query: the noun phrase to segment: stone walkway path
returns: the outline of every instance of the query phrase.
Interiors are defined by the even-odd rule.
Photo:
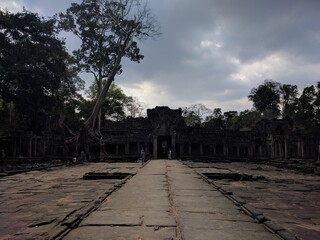
[[[63,239],[69,240],[78,239],[117,239],[136,240],[140,239],[163,240],[203,240],[213,239],[224,240],[258,240],[275,240],[279,238],[265,229],[263,225],[257,223],[250,217],[245,214],[232,202],[206,182],[190,168],[175,160],[153,160],[146,165],[121,188],[107,198],[98,209],[85,218],[77,228],[69,232]]]
[[[69,231],[70,227],[74,226],[89,213],[99,206],[99,202],[108,197],[112,192],[123,184],[124,180],[83,180],[83,175],[88,172],[125,172],[135,174],[140,167],[139,163],[91,163],[89,164],[60,167],[53,169],[38,171],[32,171],[0,178],[0,240],[50,239],[53,239],[63,233]]]

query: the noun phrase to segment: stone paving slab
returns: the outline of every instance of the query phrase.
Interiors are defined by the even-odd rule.
[[[265,180],[253,181],[233,181],[229,179],[217,179],[211,181],[216,185],[227,191],[233,192],[233,197],[244,200],[247,206],[250,206],[259,211],[268,219],[289,231],[300,239],[305,240],[311,240],[320,239],[320,218],[319,214],[320,210],[320,176],[296,172],[291,170],[275,168],[273,166],[248,163],[190,163],[186,163],[199,173],[220,173],[220,169],[222,168],[231,173],[237,173],[251,175],[257,175],[265,177]]]
[[[127,239],[173,239],[176,235],[176,222],[172,214],[168,194],[168,184],[165,169],[165,161],[152,161],[143,168],[139,170],[139,173],[131,178],[124,186],[115,192],[104,201],[99,209],[91,214],[81,223],[80,227],[70,232],[64,239]]]
[[[137,227],[117,226],[83,226],[85,227],[80,227],[73,231],[63,239],[70,240],[129,240],[172,240],[175,235],[176,229],[173,227],[160,228],[158,229],[151,227],[145,227],[141,226]]]
[[[83,165],[65,166],[48,170],[26,172],[10,176],[0,178],[0,239],[51,239],[52,235],[51,233],[56,234],[67,229],[67,227],[63,225],[69,216],[70,223],[88,210],[96,204],[96,201],[112,192],[115,187],[123,181],[116,180],[103,180],[87,181],[82,179],[83,173],[98,171],[108,172],[110,171],[125,172],[135,174],[140,167],[137,163],[92,163]]]
[[[289,176],[278,171],[274,181],[272,169],[265,175],[268,180],[249,183],[226,181],[213,181],[234,195],[225,195],[213,185],[205,181],[197,172],[209,172],[213,169],[221,173],[240,172],[247,169],[249,173],[261,174],[265,172],[256,166],[249,168],[242,168],[240,164],[236,165],[237,169],[228,169],[226,164],[212,168],[198,164],[194,169],[188,167],[181,162],[173,160],[154,160],[147,163],[142,169],[138,163],[101,163],[54,169],[50,171],[34,171],[0,178],[0,239],[69,239],[141,239],[200,240],[205,239],[236,240],[275,240],[280,238],[243,212],[245,206],[252,211],[251,207],[262,212],[267,212],[266,217],[273,220],[268,223],[279,223],[279,225],[270,226],[270,230],[290,239],[290,234],[283,229],[290,225],[302,239],[318,239],[319,216],[317,210],[319,206],[319,185],[315,184],[313,177]],[[103,172],[125,172],[137,174],[121,185],[119,180],[82,180],[83,173],[92,171]],[[246,203],[234,204],[241,199]],[[287,187],[291,184],[296,184],[293,188]],[[66,235],[59,235],[62,231]],[[286,204],[285,198],[289,198]]]
[[[236,205],[207,183],[191,169],[184,166],[181,162],[172,160],[155,160],[150,162],[133,177],[120,189],[107,198],[101,205],[99,209],[88,216],[79,226],[63,238],[67,240],[76,239],[151,239],[190,240],[213,239],[224,240],[235,239],[240,240],[245,239],[274,240],[278,239],[275,235],[269,232],[260,224],[255,223],[253,219],[246,215]]]
[[[223,229],[225,230],[217,230],[205,231],[202,229],[194,228],[190,227],[183,227],[182,230],[182,239],[187,240],[209,240],[207,239],[214,240],[236,240],[240,239],[251,240],[279,240],[279,238],[274,236],[270,236],[270,233],[266,232],[267,231],[261,232],[255,232],[253,235],[252,232],[244,231],[234,231],[230,229],[229,230]]]
[[[250,217],[246,215],[232,202],[223,195],[217,190],[213,190],[213,186],[207,183],[191,169],[177,161],[167,161],[169,181],[172,185],[173,193],[173,200],[176,207],[177,217],[181,232],[182,239],[187,240],[218,239],[220,240],[243,239],[275,240],[279,238],[269,232],[260,224],[255,223]],[[183,182],[188,182],[184,186]]]

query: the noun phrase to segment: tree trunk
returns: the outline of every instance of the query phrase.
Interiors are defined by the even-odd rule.
[[[101,106],[112,83],[121,63],[122,53],[119,53],[116,60],[115,64],[110,74],[107,79],[106,84],[102,87],[91,115],[86,121],[81,128],[77,142],[76,150],[78,157],[83,150],[86,156],[90,156],[89,139],[93,139],[95,141],[99,142],[103,141],[100,131],[100,123],[99,116],[101,113]]]

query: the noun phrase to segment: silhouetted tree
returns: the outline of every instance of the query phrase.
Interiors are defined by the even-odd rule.
[[[255,88],[252,89],[249,96],[248,95],[249,100],[253,102],[253,105],[257,111],[263,114],[267,113],[267,111],[272,113],[274,116],[278,116],[280,114],[280,110],[279,106],[280,102],[280,84],[277,82],[270,80],[265,80],[264,83]]]
[[[202,124],[204,121],[206,116],[210,115],[213,112],[203,104],[199,103],[201,104],[194,104],[188,107],[185,107],[183,110],[183,116],[188,127],[189,126],[202,125]]]
[[[129,58],[132,61],[139,62],[143,57],[140,52],[137,42],[159,34],[159,30],[155,20],[146,5],[142,5],[141,0],[102,0],[100,1],[84,0],[79,4],[73,2],[65,14],[60,14],[60,25],[64,30],[72,32],[82,40],[80,49],[74,52],[82,69],[93,74],[98,87],[98,91],[97,100],[90,116],[85,123],[86,126],[100,134],[100,110],[110,86],[114,79],[116,74],[120,74],[122,70],[121,62],[123,57]],[[102,83],[105,78],[105,84]]]
[[[64,30],[72,32],[81,39],[81,46],[74,54],[78,60],[82,69],[93,74],[98,86],[98,93],[97,100],[91,114],[86,120],[82,128],[78,137],[78,145],[86,151],[89,151],[88,140],[88,136],[101,138],[100,128],[101,110],[104,101],[111,84],[114,80],[116,75],[122,73],[122,68],[121,63],[123,58],[129,58],[131,61],[138,62],[144,57],[140,53],[137,41],[141,41],[159,35],[159,29],[157,24],[149,9],[139,0],[83,0],[80,4],[72,3],[70,8],[68,8],[65,14],[60,13],[60,25]],[[103,85],[103,79],[107,80]]]
[[[70,101],[70,97],[76,94],[76,86],[81,85],[81,80],[76,77],[77,70],[72,67],[72,60],[66,51],[64,46],[64,42],[57,38],[57,31],[55,19],[45,19],[25,10],[16,14],[1,10],[0,12],[0,95],[3,100],[10,115],[9,118],[15,117],[15,119],[21,128],[32,129],[37,125],[37,118],[40,111],[50,111],[61,110],[66,102]]]

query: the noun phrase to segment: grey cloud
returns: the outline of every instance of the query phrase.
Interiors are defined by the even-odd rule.
[[[247,82],[230,80],[230,75],[238,72],[243,65],[261,61],[273,53],[281,53],[288,58],[290,69],[284,69],[274,75],[266,76],[280,82],[296,84],[301,88],[313,84],[318,80],[318,72],[314,70],[320,63],[320,1],[312,0],[210,0],[148,0],[151,9],[158,19],[162,30],[162,36],[156,40],[150,40],[140,43],[141,53],[146,57],[140,64],[132,63],[128,61],[123,61],[124,73],[116,79],[120,82],[126,81],[130,85],[146,79],[152,82],[156,85],[164,87],[173,101],[196,103],[200,101],[214,101],[222,106],[226,106],[229,102],[246,97],[252,88],[263,82],[264,76],[259,79],[251,79]],[[41,14],[49,16],[66,9],[72,1],[52,1],[30,0],[25,2],[30,10],[37,10]],[[220,48],[201,48],[201,41],[209,41],[221,44]],[[239,59],[239,63],[235,64],[230,61],[231,57]],[[71,39],[68,35],[67,46],[72,46]],[[156,105],[162,105],[161,101]],[[228,110],[233,108],[229,105]],[[248,109],[252,107],[248,105]]]

